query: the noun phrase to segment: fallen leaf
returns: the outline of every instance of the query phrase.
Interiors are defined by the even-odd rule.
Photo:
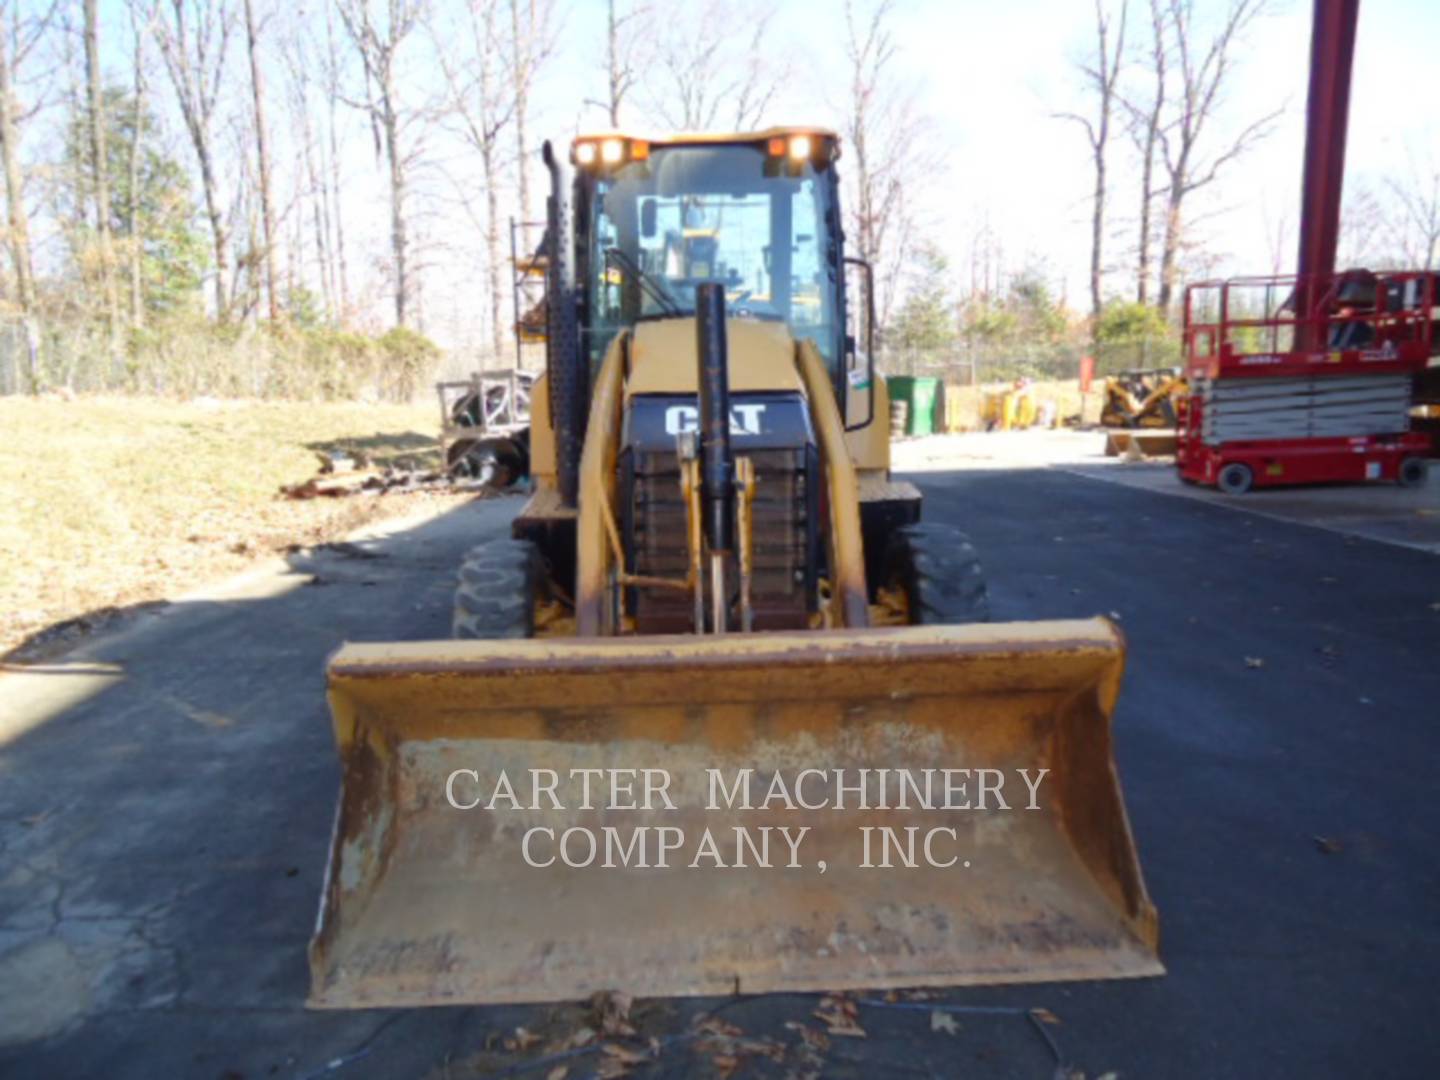
[[[616,1043],[607,1043],[602,1046],[602,1052],[607,1058],[620,1061],[629,1066],[641,1064],[651,1060],[650,1054],[646,1051],[634,1050]]]
[[[737,1037],[743,1035],[742,1029],[718,1017],[708,1016],[696,1021],[695,1030],[701,1033],[724,1037]]]
[[[1342,845],[1338,840],[1318,835],[1312,837],[1319,851],[1326,854],[1332,854],[1339,853],[1342,849]]]
[[[941,1032],[951,1035],[959,1034],[960,1026],[952,1014],[939,1010],[933,1010],[930,1015],[930,1028],[932,1032]]]
[[[743,1039],[735,1042],[735,1049],[741,1056],[762,1056],[777,1062],[783,1060],[785,1053],[785,1047],[780,1043],[770,1039]]]
[[[599,1037],[594,1028],[583,1028],[578,1028],[570,1034],[570,1048],[577,1051],[581,1047],[587,1047]]]
[[[587,1046],[596,1040],[597,1034],[593,1028],[586,1026],[581,1026],[563,1040],[554,1048],[554,1052],[562,1052]]]
[[[518,1027],[514,1029],[513,1035],[503,1040],[503,1047],[509,1051],[523,1051],[535,1045],[541,1041],[541,1037],[523,1027]]]
[[[858,1023],[858,1009],[854,1002],[847,999],[828,996],[822,999],[819,1008],[813,1011],[812,1015],[826,1024],[829,1035],[864,1038],[868,1035]]]
[[[1034,1008],[1030,1010],[1030,1015],[1035,1019],[1043,1023],[1051,1025],[1060,1025],[1062,1022],[1054,1013],[1047,1009],[1043,1008]]]
[[[629,1015],[633,1002],[632,996],[619,990],[598,991],[590,998],[590,1005],[594,1015],[595,1025],[604,1036],[626,1036],[636,1034],[635,1029],[629,1021]]]
[[[721,1054],[712,1056],[711,1061],[717,1073],[722,1079],[731,1075],[739,1067],[739,1059],[732,1055]]]
[[[1245,667],[1252,669],[1260,669],[1266,666],[1264,658],[1258,657],[1250,657],[1248,656],[1244,658]]]
[[[793,1030],[798,1032],[805,1046],[819,1052],[823,1053],[829,1049],[830,1041],[826,1034],[801,1022],[795,1021],[788,1021],[785,1025],[787,1029]]]

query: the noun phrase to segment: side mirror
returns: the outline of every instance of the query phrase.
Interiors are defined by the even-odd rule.
[[[648,239],[656,235],[658,224],[658,215],[656,199],[650,198],[642,201],[641,206],[641,231],[643,236]]]

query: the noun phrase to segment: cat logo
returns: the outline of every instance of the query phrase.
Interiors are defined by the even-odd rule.
[[[763,428],[762,419],[766,409],[765,404],[740,404],[731,406],[730,435],[761,435]],[[673,436],[698,431],[698,408],[690,405],[676,405],[667,408],[665,416],[665,428],[667,435]]]

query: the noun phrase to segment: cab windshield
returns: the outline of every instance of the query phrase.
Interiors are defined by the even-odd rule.
[[[714,146],[653,147],[648,160],[634,161],[595,180],[588,276],[592,359],[597,362],[616,331],[641,319],[694,313],[696,286],[710,281],[724,284],[730,316],[785,321],[797,337],[809,337],[832,365],[838,352],[836,313],[838,251],[834,250],[826,223],[831,197],[827,179],[808,163],[796,166],[767,155],[761,145]]]

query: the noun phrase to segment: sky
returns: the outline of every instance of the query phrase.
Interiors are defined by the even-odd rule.
[[[1077,310],[1087,307],[1092,166],[1084,130],[1053,114],[1090,109],[1075,64],[1093,48],[1094,10],[1091,0],[894,0],[895,72],[914,94],[935,164],[915,185],[924,235],[950,257],[958,290],[974,232],[985,221],[1003,243],[1008,271],[1032,267]],[[1272,134],[1190,204],[1191,232],[1209,260],[1189,269],[1216,275],[1272,272],[1292,265],[1303,147],[1310,18],[1310,0],[1270,0],[1269,12],[1257,21],[1235,53],[1236,68],[1211,137],[1213,149],[1260,115],[1283,108]],[[1433,53],[1440,38],[1440,0],[1365,0],[1361,5],[1346,174],[1347,189],[1383,190],[1384,177],[1403,175],[1412,163],[1440,169],[1440,122],[1434,115]],[[424,135],[429,172],[416,186],[427,198],[411,224],[426,269],[424,330],[450,346],[487,337],[476,320],[482,294],[479,229],[454,192],[466,191],[473,209],[481,182],[476,156],[435,124]],[[767,49],[788,58],[791,73],[774,102],[768,121],[842,126],[846,84],[844,0],[776,0]],[[584,101],[603,96],[606,0],[556,0],[562,21],[556,51],[539,78],[529,125],[536,150],[545,136],[565,142],[579,129],[603,126],[604,114]],[[346,243],[366,254],[373,321],[387,318],[381,257],[389,234],[386,177],[361,114],[343,108]],[[1107,234],[1107,293],[1130,293],[1136,226],[1138,161],[1128,139],[1117,133],[1109,156],[1113,188]],[[102,0],[102,30],[112,74],[127,70],[128,17],[122,0]],[[433,58],[418,40],[402,79],[402,94],[421,99],[436,92],[440,81]],[[1131,42],[1142,48],[1148,32],[1147,0],[1130,0]],[[261,0],[278,14],[306,8],[314,19],[322,0]],[[244,71],[243,39],[232,42],[231,64],[238,96]],[[1198,20],[1214,19],[1230,0],[1195,0]],[[191,157],[171,106],[168,126],[177,157]],[[271,131],[288,122],[282,106],[271,108]],[[269,77],[273,95],[281,95],[285,77],[276,69]],[[539,193],[545,173],[535,160],[531,181]],[[670,12],[691,0],[650,0]],[[170,90],[157,70],[155,94],[168,99]],[[730,0],[738,19],[746,4],[767,0]],[[505,193],[503,214],[510,214],[514,188]],[[460,0],[430,0],[441,12]]]
[[[1087,55],[1094,39],[1094,9],[1089,0],[896,0],[894,27],[901,75],[911,82],[943,164],[924,181],[926,219],[931,237],[959,264],[978,223],[986,218],[1005,243],[1007,265],[1038,262],[1076,307],[1086,305],[1092,172],[1088,142],[1080,126],[1053,118],[1057,111],[1088,111],[1075,61]],[[1270,272],[1276,232],[1283,232],[1286,270],[1292,261],[1303,151],[1311,7],[1309,0],[1275,0],[1236,52],[1237,70],[1213,134],[1218,145],[1251,121],[1277,108],[1285,109],[1271,136],[1223,174],[1214,189],[1195,201],[1196,231],[1220,274]],[[1440,127],[1426,102],[1434,101],[1434,49],[1440,38],[1440,3],[1435,0],[1364,0],[1358,30],[1347,163],[1347,186],[1378,186],[1382,177],[1407,168],[1407,155],[1440,157]],[[790,55],[795,73],[777,102],[774,119],[840,125],[845,64],[842,0],[780,0],[773,30]],[[604,35],[605,0],[577,0],[569,12],[558,76],[546,87],[542,123],[561,136],[603,119],[591,109],[577,121],[574,101],[598,93]],[[1109,262],[1128,265],[1135,245],[1137,158],[1124,136],[1114,139],[1110,168],[1119,182],[1110,209]],[[1149,22],[1145,0],[1130,0],[1130,39],[1141,47]],[[1198,18],[1215,17],[1228,5],[1222,0],[1197,0]],[[1131,277],[1121,270],[1106,287],[1129,290]]]

